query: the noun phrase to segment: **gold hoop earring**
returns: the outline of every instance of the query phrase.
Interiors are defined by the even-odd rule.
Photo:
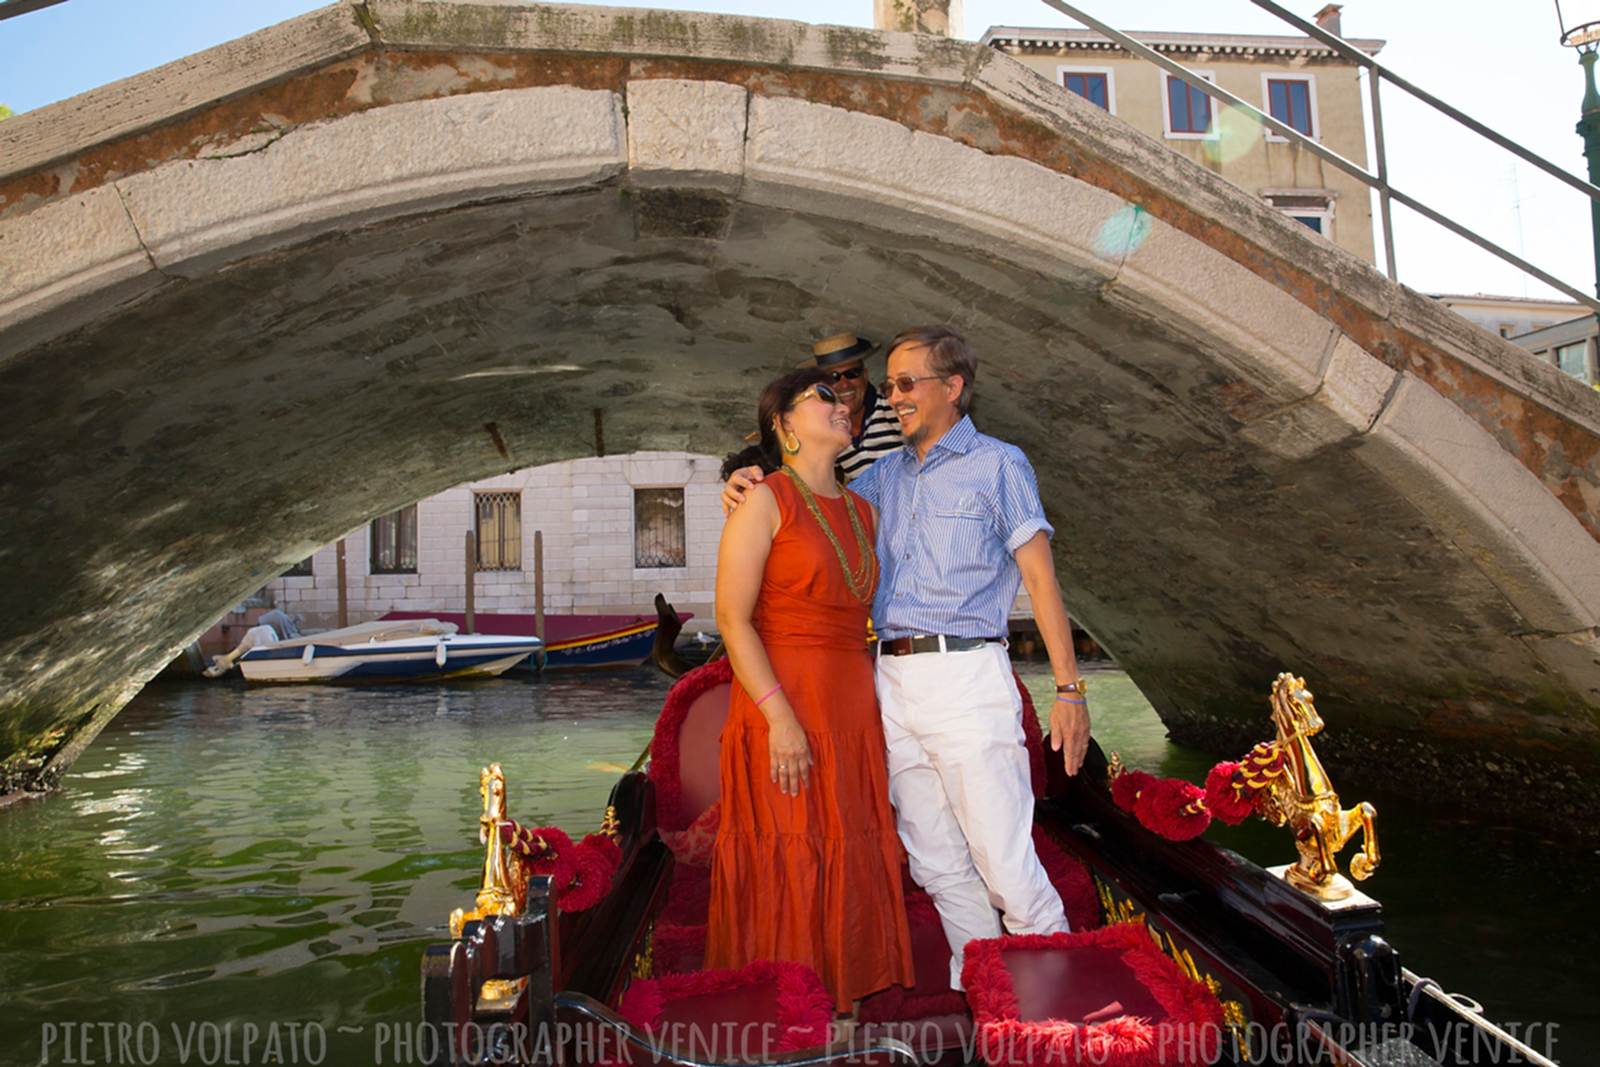
[[[801,443],[796,435],[790,433],[785,435],[781,443],[785,453],[791,456],[798,455],[801,450]]]

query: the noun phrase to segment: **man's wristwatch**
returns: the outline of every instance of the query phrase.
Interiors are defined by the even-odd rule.
[[[1087,691],[1087,680],[1081,677],[1071,682],[1057,685],[1056,690],[1057,694],[1064,693],[1070,693],[1080,695],[1086,695]]]

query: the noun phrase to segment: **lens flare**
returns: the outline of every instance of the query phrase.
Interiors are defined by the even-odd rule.
[[[1152,228],[1152,223],[1147,212],[1140,205],[1128,204],[1105,220],[1094,241],[1094,253],[1101,258],[1120,262],[1135,251],[1147,238]]]
[[[1199,143],[1206,160],[1214,164],[1225,164],[1239,159],[1261,141],[1264,127],[1255,117],[1231,107],[1218,106],[1211,134]]]

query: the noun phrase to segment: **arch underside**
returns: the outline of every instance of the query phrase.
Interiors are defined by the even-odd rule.
[[[1442,768],[1407,786],[1561,818],[1586,800],[1580,778],[1600,757],[1595,613],[1600,604],[1600,549],[1577,515],[1462,402],[1358,344],[1350,321],[1326,317],[1215,249],[1094,184],[831,105],[763,98],[738,87],[662,79],[608,91],[534,87],[381,108],[303,129],[225,159],[170,163],[0,222],[0,247],[128,225],[134,239],[34,285],[0,292],[0,417],[7,423],[0,494],[0,793],[47,786],[147,678],[231,604],[317,547],[374,516],[467,479],[592,454],[598,409],[608,452],[671,448],[721,454],[740,446],[760,385],[797,362],[814,336],[848,327],[881,339],[914,322],[953,322],[980,352],[978,425],[1029,453],[1056,533],[1055,558],[1069,610],[1128,669],[1176,737],[1231,755],[1269,734],[1266,691],[1281,669],[1305,675],[1329,726],[1322,741],[1337,771],[1393,787],[1395,757]],[[548,125],[501,156],[438,166],[439,137],[488,140],[504,121]],[[330,177],[328,152],[378,145]],[[1285,222],[1286,254],[1324,255]],[[687,110],[701,120],[673,133],[654,118]],[[1510,772],[1502,786],[1479,770],[1489,762]]]

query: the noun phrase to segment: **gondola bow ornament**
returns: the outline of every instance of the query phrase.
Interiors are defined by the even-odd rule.
[[[1381,861],[1375,827],[1376,809],[1366,801],[1345,810],[1309,739],[1325,726],[1303,679],[1284,672],[1276,678],[1271,695],[1272,719],[1278,736],[1272,741],[1260,743],[1238,762],[1224,761],[1211,769],[1203,789],[1180,779],[1160,779],[1140,770],[1127,770],[1114,754],[1108,772],[1113,800],[1149,830],[1171,840],[1190,840],[1204,831],[1214,816],[1233,826],[1254,812],[1276,826],[1288,826],[1294,836],[1299,859],[1283,873],[1287,882],[1323,900],[1339,900],[1352,894],[1352,885],[1338,873],[1337,854],[1358,831],[1362,836],[1362,851],[1350,861],[1350,875],[1359,881],[1370,877]]]

